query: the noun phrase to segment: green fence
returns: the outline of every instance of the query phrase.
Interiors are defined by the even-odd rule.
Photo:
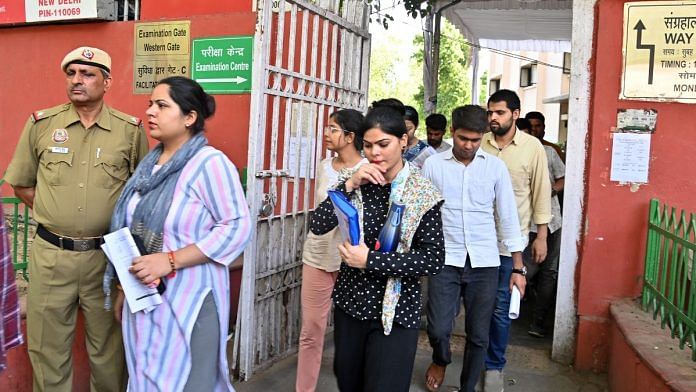
[[[29,208],[16,197],[2,197],[1,200],[6,212],[8,207],[11,211],[5,216],[11,218],[7,228],[10,234],[12,254],[12,259],[15,270],[22,273],[25,278],[27,278],[28,252],[29,226]],[[0,179],[0,187],[5,181]]]
[[[690,347],[692,351],[692,359],[696,362],[696,269],[694,269],[694,257],[696,253],[696,214],[692,212],[678,211],[675,207],[661,206],[657,199],[653,199],[650,204],[649,221],[642,304],[645,311],[652,311],[654,320],[660,316],[662,328],[669,327],[672,337],[678,339],[680,348]]]

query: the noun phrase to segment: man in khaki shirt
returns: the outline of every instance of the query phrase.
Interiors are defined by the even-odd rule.
[[[70,391],[72,387],[72,361],[71,352],[78,306],[85,317],[86,343],[90,363],[92,391],[119,391],[124,389],[124,358],[120,327],[115,321],[112,312],[105,311],[102,280],[107,260],[100,247],[110,222],[112,211],[125,183],[148,150],[147,139],[139,119],[117,111],[106,105],[102,99],[111,86],[111,59],[107,53],[97,48],[80,47],[67,54],[60,65],[66,76],[68,103],[33,113],[26,124],[5,177],[19,198],[33,209],[33,217],[39,225],[32,249],[29,271],[31,280],[28,293],[27,322],[28,348],[32,366],[35,391]]]
[[[488,118],[491,131],[483,137],[481,149],[502,159],[509,170],[516,199],[522,237],[526,243],[532,221],[537,225],[537,236],[531,247],[533,258],[536,263],[544,262],[547,251],[546,241],[547,235],[547,225],[551,219],[551,188],[545,151],[541,144],[535,137],[516,130],[515,123],[520,114],[520,100],[515,92],[508,90],[499,90],[488,99]],[[502,371],[506,363],[505,354],[511,322],[509,317],[510,297],[510,280],[512,274],[526,275],[526,268],[522,265],[513,266],[510,254],[501,247],[500,252],[501,264],[499,270],[499,283],[495,310],[491,323],[489,343],[486,358],[486,371],[483,378],[484,392],[499,392],[503,390],[504,379]]]

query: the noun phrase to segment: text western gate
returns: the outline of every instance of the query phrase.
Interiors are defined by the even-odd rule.
[[[314,179],[316,164],[327,155],[322,145],[322,131],[331,113],[340,108],[366,109],[370,44],[368,29],[369,9],[361,0],[275,1],[265,0],[260,10],[254,42],[254,61],[250,126],[247,195],[252,215],[256,216],[257,224],[250,243],[245,252],[241,294],[235,337],[233,366],[238,370],[240,379],[245,380],[254,372],[296,351],[300,330],[300,293],[302,264],[301,260],[302,246],[308,227],[308,213],[313,207]]]

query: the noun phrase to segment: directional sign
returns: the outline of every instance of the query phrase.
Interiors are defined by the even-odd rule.
[[[696,1],[643,1],[625,3],[624,10],[623,65],[621,99],[629,99],[653,101],[670,101],[696,103],[696,15]]]
[[[193,52],[191,68],[191,77],[199,83],[206,92],[213,94],[242,94],[251,92],[253,36],[233,36],[229,37],[206,38],[193,40]]]

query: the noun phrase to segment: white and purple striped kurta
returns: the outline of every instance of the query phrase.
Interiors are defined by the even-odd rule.
[[[218,376],[215,391],[234,391],[229,379],[226,351],[230,303],[229,271],[228,267],[242,252],[249,238],[251,227],[249,212],[236,168],[223,153],[211,147],[204,147],[184,166],[175,188],[172,203],[164,225],[163,251],[177,250],[194,243],[209,258],[209,262],[179,270],[174,278],[168,280],[166,290],[162,297],[163,303],[150,313],[140,312],[132,314],[126,303],[123,312],[123,333],[129,377],[128,390],[141,392],[150,391],[181,391],[186,384],[191,367],[191,335],[204,299],[211,292],[217,308],[220,325],[220,338]],[[140,197],[136,192],[129,204],[129,220]]]

